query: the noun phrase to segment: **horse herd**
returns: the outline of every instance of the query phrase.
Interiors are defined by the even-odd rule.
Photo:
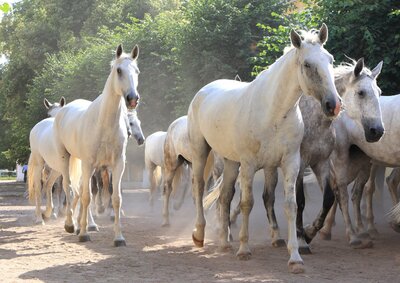
[[[289,271],[293,273],[304,272],[303,261],[299,253],[310,253],[309,244],[318,231],[329,235],[338,202],[344,217],[349,244],[356,248],[370,246],[377,232],[374,223],[372,205],[376,171],[379,166],[400,167],[400,153],[397,149],[400,96],[382,96],[376,80],[382,70],[382,61],[370,71],[361,59],[333,67],[334,57],[323,47],[328,38],[328,28],[324,23],[320,29],[299,34],[293,29],[290,34],[291,45],[279,59],[250,82],[235,80],[218,80],[210,83],[198,91],[190,104],[187,116],[180,117],[171,124],[166,132],[157,132],[147,137],[145,145],[145,163],[151,184],[150,203],[153,203],[157,186],[163,184],[163,226],[169,226],[169,199],[174,188],[181,184],[184,191],[177,207],[181,205],[188,186],[191,180],[196,212],[195,226],[191,237],[198,248],[204,245],[206,221],[203,210],[218,199],[219,237],[219,250],[231,250],[230,226],[239,212],[243,214],[239,236],[240,246],[236,256],[241,259],[249,259],[251,255],[249,244],[249,217],[254,201],[252,185],[255,172],[263,168],[265,179],[263,198],[268,218],[273,246],[283,246],[287,243],[282,239],[274,210],[275,193],[278,177],[277,168],[282,168],[284,191],[284,206],[288,224]],[[135,109],[139,102],[137,59],[140,51],[136,45],[130,54],[125,54],[119,45],[103,93],[92,102],[79,99],[66,104],[63,98],[57,106],[45,101],[51,117],[36,124],[30,134],[31,153],[28,169],[29,195],[31,200],[36,202],[36,222],[41,223],[54,212],[51,193],[54,182],[61,176],[66,202],[65,231],[78,233],[80,242],[91,240],[87,231],[97,230],[89,205],[92,198],[92,177],[95,172],[110,172],[112,177],[112,206],[114,213],[114,246],[124,246],[125,242],[121,229],[121,178],[125,164],[125,153],[128,136],[132,134],[140,145],[145,141]],[[312,169],[323,192],[323,203],[319,213],[311,225],[303,226],[303,212],[305,205],[303,178],[307,166]],[[398,204],[397,185],[400,181],[400,171],[393,169],[390,188],[394,204]],[[349,216],[347,187],[354,179],[353,201],[355,216],[355,227]],[[360,207],[361,198],[365,185],[367,200],[367,231],[363,226]],[[230,209],[237,179],[241,190],[240,203],[231,218]],[[40,208],[44,167],[48,170],[43,185],[47,195],[47,205],[43,216]],[[400,205],[391,210],[393,227],[400,231]],[[79,213],[76,221],[72,215],[80,199]],[[203,199],[205,189],[212,191]]]

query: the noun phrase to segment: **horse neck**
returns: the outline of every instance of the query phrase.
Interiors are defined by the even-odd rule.
[[[301,95],[301,90],[297,75],[296,60],[296,49],[290,51],[278,59],[270,68],[259,75],[249,86],[253,91],[254,96],[253,100],[256,105],[263,106],[267,105],[270,109],[269,113],[270,113],[269,117],[276,117],[278,118],[286,115],[291,110],[298,106],[298,102]]]
[[[99,108],[98,119],[100,127],[104,127],[108,129],[117,129],[119,128],[114,126],[119,123],[120,117],[123,111],[122,108],[122,98],[118,95],[112,91],[111,85],[111,81],[110,76],[107,81],[103,91],[99,98],[100,107]]]

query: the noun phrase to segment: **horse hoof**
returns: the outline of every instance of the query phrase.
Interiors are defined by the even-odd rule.
[[[239,260],[250,260],[251,258],[251,252],[249,251],[245,251],[247,252],[238,252],[236,255]]]
[[[79,235],[80,233],[80,228],[77,228],[76,231],[76,235]]]
[[[357,235],[357,237],[361,239],[370,239],[370,235],[366,232],[363,232]]]
[[[65,225],[64,228],[66,232],[70,233],[74,233],[74,226],[72,225]]]
[[[114,246],[117,247],[126,246],[126,241],[123,239],[119,239],[121,240],[114,240]]]
[[[52,215],[48,216],[44,213],[42,213],[42,217],[44,221],[46,221],[50,220],[51,216]]]
[[[305,237],[304,237],[306,242],[309,243],[310,243],[315,236],[317,232],[315,228],[311,225],[309,224],[304,227],[304,231]]]
[[[321,240],[330,241],[331,239],[331,233],[329,232],[319,231],[319,236]]]
[[[182,204],[180,203],[178,204],[174,204],[173,208],[174,206],[174,210],[179,210],[182,206]]]
[[[305,272],[304,265],[302,262],[289,262],[288,267],[290,273],[297,274],[303,273]]]
[[[87,235],[79,235],[79,242],[86,242],[90,241],[90,236],[86,234]]]
[[[272,245],[274,247],[286,247],[286,242],[282,239],[278,239],[274,241],[273,240]]]
[[[164,223],[163,222],[162,227],[170,227],[170,223]]]
[[[103,214],[105,211],[105,207],[103,206],[101,206],[97,208],[97,213],[99,214]]]
[[[233,238],[232,234],[229,234],[229,241],[232,242],[233,242]]]
[[[226,253],[232,251],[232,245],[228,244],[224,244],[226,245],[220,246],[218,247],[217,252],[224,253]]]
[[[312,254],[311,250],[309,246],[301,246],[301,248],[300,246],[298,250],[299,252],[299,253],[303,255]]]
[[[352,240],[354,241],[350,243],[351,247],[355,249],[362,249],[371,248],[373,247],[373,243],[372,240],[368,239],[361,240],[357,239],[356,240]]]
[[[99,229],[97,225],[92,225],[94,226],[88,226],[88,231],[93,232],[98,232],[99,230]]]
[[[195,238],[194,234],[192,232],[192,238],[193,242],[196,247],[203,247],[204,245],[204,238],[203,240],[199,240]]]
[[[377,239],[379,237],[379,233],[377,229],[373,228],[371,229],[370,230],[369,228],[368,233],[372,239]]]
[[[50,218],[53,220],[56,220],[58,217],[56,213],[52,213]]]
[[[400,233],[400,224],[392,222],[391,221],[390,225],[393,230],[398,233]]]

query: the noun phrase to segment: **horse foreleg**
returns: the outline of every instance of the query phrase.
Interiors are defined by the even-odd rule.
[[[379,167],[376,165],[372,165],[371,170],[370,176],[365,186],[365,193],[367,209],[366,213],[367,225],[367,231],[368,233],[371,237],[376,238],[379,234],[376,228],[374,223],[373,206],[373,201],[372,203],[374,193],[375,191],[375,182],[377,175],[377,171]]]
[[[400,168],[394,168],[390,175],[386,179],[386,180],[391,197],[393,206],[395,206],[399,201],[397,190],[400,182]],[[400,233],[400,223],[396,223],[392,221],[390,224],[393,230]]]
[[[91,178],[94,172],[94,170],[91,164],[87,162],[82,161],[82,193],[80,197],[81,203],[80,202],[81,208],[80,227],[79,237],[79,241],[82,242],[90,241],[90,237],[87,230],[88,218],[88,211],[92,196],[91,187]]]
[[[315,236],[318,231],[320,231],[324,224],[325,219],[326,219],[329,212],[335,201],[335,197],[333,191],[329,182],[329,168],[328,163],[324,161],[324,162],[318,164],[312,168],[315,175],[318,181],[319,185],[323,190],[323,201],[322,208],[319,213],[316,219],[313,221],[312,225],[307,225],[305,228],[305,239],[307,243],[310,243]]]
[[[229,243],[229,239],[230,221],[229,217],[230,213],[230,205],[234,195],[235,189],[235,183],[238,175],[239,169],[239,163],[224,159],[224,170],[222,184],[220,190],[219,205],[220,203],[219,210],[220,214],[219,215],[221,226],[219,238],[220,238],[220,250],[224,251],[231,248],[231,244]]]
[[[73,233],[75,228],[74,227],[73,215],[73,211],[71,203],[71,199],[72,191],[71,182],[69,172],[69,165],[68,163],[64,163],[64,167],[62,175],[63,175],[63,181],[62,181],[65,194],[66,198],[66,218],[64,228],[68,233]]]
[[[172,190],[172,184],[177,168],[177,167],[174,161],[174,165],[170,164],[172,166],[165,166],[164,177],[165,177],[164,181],[163,200],[163,220],[162,227],[166,227],[170,226],[169,215],[169,207],[170,197]]]
[[[272,242],[272,246],[277,247],[282,247],[287,245],[280,235],[279,227],[277,221],[274,208],[275,198],[275,189],[277,184],[278,178],[276,168],[271,169],[269,168],[264,168],[264,178],[265,182],[264,185],[263,200],[266,211],[270,229],[271,240]]]
[[[304,185],[303,180],[304,172],[303,168],[301,168],[296,181],[296,192],[297,214],[296,220],[297,234],[297,238],[299,245],[299,250],[300,254],[310,254],[311,250],[305,238],[306,237],[304,228],[303,223],[303,214],[305,206]]]
[[[156,194],[157,188],[157,176],[156,170],[158,170],[157,166],[155,164],[151,163],[152,164],[147,164],[146,167],[149,175],[148,175],[150,186],[150,188],[149,201],[152,208],[154,205],[154,199]]]
[[[237,257],[242,260],[246,260],[250,259],[251,253],[248,243],[249,235],[249,216],[251,211],[253,207],[254,201],[252,189],[252,184],[255,172],[255,168],[249,164],[241,161],[240,176],[240,186],[242,193],[240,203],[240,207],[242,214],[242,223],[239,235],[240,242],[240,246],[238,251],[236,254]]]
[[[114,229],[115,235],[114,242],[114,246],[118,247],[119,246],[126,246],[125,240],[122,234],[121,224],[120,220],[121,214],[122,199],[121,186],[121,180],[125,167],[125,156],[121,157],[119,162],[116,162],[116,164],[112,171],[112,183],[113,187],[112,200],[113,207],[115,215],[114,222]]]
[[[297,239],[296,230],[296,221],[297,207],[296,200],[295,183],[299,172],[300,166],[300,153],[298,152],[289,157],[284,158],[281,166],[284,178],[284,183],[285,213],[288,223],[288,242],[287,246],[290,256],[288,263],[289,271],[293,273],[300,273],[304,272],[303,261],[299,253],[298,248],[299,248]]]
[[[365,167],[361,168],[354,183],[352,195],[352,199],[354,212],[355,216],[355,225],[357,233],[361,234],[361,238],[362,237],[366,236],[365,229],[362,221],[361,210],[361,201],[364,188],[364,187],[368,180],[370,175],[370,172],[371,168],[369,163]]]
[[[391,173],[386,179],[386,181],[389,191],[392,201],[392,205],[395,206],[399,201],[399,199],[397,191],[398,186],[400,182],[400,168],[394,168]]]

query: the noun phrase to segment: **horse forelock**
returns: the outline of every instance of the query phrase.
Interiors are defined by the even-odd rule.
[[[308,43],[313,45],[317,45],[316,44],[322,45],[319,37],[319,30],[313,29],[309,30],[311,31],[299,30],[298,32],[299,34],[302,38],[302,42],[304,43]],[[284,54],[288,53],[291,49],[292,50],[296,48],[292,45],[291,45],[284,48]]]
[[[132,62],[134,62],[137,67],[136,60],[132,58],[130,54],[124,53],[122,53],[120,57],[115,59],[110,62],[111,69],[115,64],[120,64],[125,60],[127,59],[131,61]]]
[[[335,80],[344,81],[341,79],[350,78],[353,73],[357,62],[354,59],[348,58],[352,61],[348,62],[343,62],[334,68],[334,72]],[[355,78],[354,82],[364,79],[366,77],[373,79],[371,70],[368,68],[364,66],[363,70],[361,71],[360,75]]]

